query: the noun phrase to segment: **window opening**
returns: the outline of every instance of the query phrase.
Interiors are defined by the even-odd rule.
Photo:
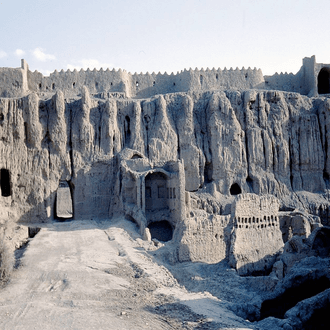
[[[236,195],[241,194],[242,191],[241,190],[240,186],[236,183],[235,183],[231,186],[230,190],[230,194],[232,195]]]

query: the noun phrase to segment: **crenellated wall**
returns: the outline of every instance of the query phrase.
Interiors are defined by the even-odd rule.
[[[310,92],[310,89],[306,87],[306,84],[304,84],[304,76],[302,68],[297,74],[289,73],[285,72],[277,73],[271,76],[264,76],[265,82],[265,89],[276,90],[301,93],[301,94],[306,95]]]
[[[61,90],[66,94],[73,96],[80,94],[81,87],[86,86],[93,95],[103,95],[118,97],[121,93],[122,97],[142,99],[162,94],[181,92],[197,92],[215,90],[247,90],[251,89],[264,90],[278,90],[290,92],[296,92],[304,95],[317,96],[319,91],[319,75],[322,69],[330,69],[330,64],[316,63],[315,56],[303,58],[303,65],[297,73],[276,73],[271,76],[263,76],[262,71],[256,68],[228,69],[191,69],[169,74],[165,73],[132,73],[119,69],[81,70],[55,71],[48,76],[44,76],[37,71],[31,72],[24,59],[20,68],[15,69],[9,68],[0,68],[0,96],[7,97],[19,97],[30,92],[51,93]],[[321,88],[320,93],[330,93],[330,89],[327,84],[326,88]]]
[[[113,93],[120,92],[125,93],[126,97],[139,98],[147,98],[159,94],[179,92],[215,90],[264,88],[264,80],[261,70],[253,69],[249,68],[240,70],[238,68],[229,70],[213,69],[200,70],[196,69],[185,70],[174,74],[160,73],[132,74],[120,69],[118,70],[97,70],[63,71],[51,73],[49,77],[44,77],[38,72],[29,72],[29,87],[31,91],[45,92],[61,90],[67,90],[77,94],[83,86],[87,86],[91,93],[95,94],[104,92],[109,93]]]

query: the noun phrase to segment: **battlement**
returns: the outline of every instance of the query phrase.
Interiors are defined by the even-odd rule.
[[[82,87],[86,86],[92,94],[103,93],[124,93],[126,97],[135,98],[145,98],[160,94],[179,92],[234,89],[239,90],[264,88],[264,78],[261,70],[256,68],[217,69],[213,68],[200,69],[196,68],[185,69],[175,73],[135,73],[131,73],[121,69],[108,69],[92,70],[88,69],[60,71],[56,70],[48,76],[44,76],[38,71],[31,72],[26,62],[22,59],[22,68],[17,69],[5,68],[0,69],[0,96],[5,97],[14,97],[21,96],[26,92],[55,92],[60,90],[74,94],[79,94]],[[18,84],[16,89],[11,88],[11,83],[15,72],[21,76],[25,76],[25,88],[21,88],[22,84]],[[23,81],[22,77],[19,81]]]
[[[228,69],[196,69],[188,69],[180,72],[168,74],[167,72],[163,73],[131,73],[124,70],[107,69],[93,70],[79,70],[54,72],[48,77],[44,77],[37,73],[30,74],[30,82],[29,86],[31,90],[44,92],[62,90],[79,91],[82,86],[87,86],[91,93],[112,92],[120,92],[125,93],[127,97],[138,98],[145,98],[160,94],[180,92],[234,89],[246,89],[257,88],[263,85],[263,76],[261,70],[256,68]]]
[[[276,73],[271,76],[263,76],[261,69],[242,68],[218,69],[213,68],[199,69],[185,69],[175,73],[148,73],[131,73],[121,69],[108,69],[67,70],[55,71],[48,76],[44,76],[38,71],[31,72],[25,60],[22,60],[21,68],[0,68],[0,97],[19,97],[30,92],[46,92],[55,93],[58,89],[70,94],[78,95],[82,87],[86,86],[92,94],[104,93],[103,95],[114,93],[122,93],[128,98],[147,98],[155,95],[179,92],[196,92],[212,90],[241,90],[258,89],[279,90],[291,92],[296,92],[306,95],[314,96],[318,94],[330,94],[329,80],[330,72],[330,64],[316,63],[314,55],[310,58],[304,58],[302,67],[296,74],[290,73]]]

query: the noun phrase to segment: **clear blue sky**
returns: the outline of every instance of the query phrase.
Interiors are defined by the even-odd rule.
[[[121,68],[131,72],[175,72],[190,67],[207,68],[254,67],[261,68],[264,74],[286,71],[296,73],[301,66],[303,57],[315,55],[318,63],[330,63],[330,44],[329,40],[330,22],[330,0],[324,0],[200,0],[52,0],[0,0],[0,67],[20,67],[20,58],[26,58],[31,70],[37,70],[46,74],[55,70],[79,68]]]

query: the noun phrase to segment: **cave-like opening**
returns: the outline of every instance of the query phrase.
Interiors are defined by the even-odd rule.
[[[325,67],[321,69],[318,75],[318,93],[321,94],[329,94],[330,92],[330,68],[325,68]]]
[[[155,238],[160,241],[166,242],[171,240],[173,236],[173,229],[171,225],[168,221],[164,220],[160,221],[154,222],[151,222],[148,226],[152,238]]]
[[[241,187],[236,183],[235,183],[231,186],[230,190],[230,194],[233,195],[237,195],[242,193]]]
[[[7,197],[11,195],[11,186],[10,173],[8,169],[4,169],[3,167],[0,172],[0,178],[1,194],[2,196]]]
[[[286,312],[293,307],[299,302],[314,296],[327,289],[330,288],[330,281],[327,277],[323,276],[317,279],[312,278],[308,278],[300,282],[289,288],[281,295],[273,299],[266,300],[262,303],[260,313],[260,320],[271,316],[277,318],[283,319]]]

